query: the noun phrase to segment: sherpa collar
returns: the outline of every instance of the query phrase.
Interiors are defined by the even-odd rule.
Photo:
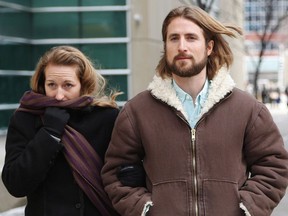
[[[218,102],[225,97],[227,93],[231,92],[235,85],[235,84],[228,71],[224,69],[219,70],[213,79],[210,84],[207,100],[204,105],[201,112],[200,116],[207,112]],[[153,96],[173,107],[177,110],[181,112],[187,119],[187,115],[182,105],[180,100],[176,97],[176,92],[172,86],[171,81],[172,83],[172,78],[167,78],[163,79],[159,76],[155,74],[152,81],[149,85],[148,88]]]

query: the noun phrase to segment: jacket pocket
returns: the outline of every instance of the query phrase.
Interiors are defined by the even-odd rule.
[[[204,180],[203,185],[203,192],[204,206],[205,216],[221,216],[225,215],[234,216],[245,216],[244,212],[240,209],[239,205],[240,201],[240,198],[238,190],[238,183],[226,180]]]
[[[153,205],[151,209],[150,208],[148,216],[187,216],[189,215],[188,210],[188,194],[187,185],[186,181],[182,180],[178,180],[180,181],[168,181],[157,183],[158,184],[153,184],[152,193],[152,197]]]

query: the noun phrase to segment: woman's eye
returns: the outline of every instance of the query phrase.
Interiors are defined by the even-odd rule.
[[[64,87],[66,88],[70,88],[74,86],[73,85],[69,83],[66,83]]]
[[[55,85],[54,83],[53,83],[48,83],[47,86],[51,88],[56,86]]]

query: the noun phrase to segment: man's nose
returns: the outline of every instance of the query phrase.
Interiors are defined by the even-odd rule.
[[[181,38],[179,41],[178,50],[179,52],[183,52],[187,51],[187,46],[186,42],[184,38]]]

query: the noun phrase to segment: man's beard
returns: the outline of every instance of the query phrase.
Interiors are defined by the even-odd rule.
[[[167,67],[168,71],[172,72],[172,74],[174,74],[180,77],[190,77],[195,76],[201,72],[207,64],[207,55],[205,54],[204,58],[200,61],[199,62],[195,62],[195,58],[194,60],[193,56],[189,56],[190,59],[188,60],[192,61],[192,62],[191,66],[187,67],[185,67],[187,63],[185,59],[184,62],[180,62],[178,67],[178,65],[176,63],[177,60],[174,60],[178,57],[177,56],[174,58],[172,63],[169,63],[166,56]],[[182,55],[178,54],[180,55],[178,56],[184,56]]]

